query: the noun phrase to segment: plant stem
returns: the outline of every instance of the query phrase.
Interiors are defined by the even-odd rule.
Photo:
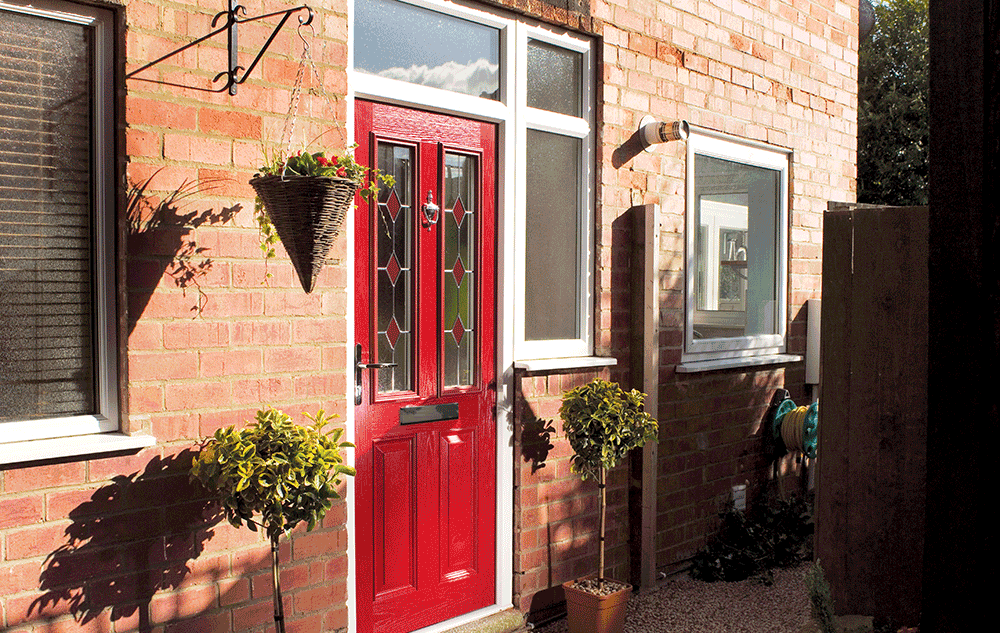
[[[605,556],[605,537],[606,519],[605,515],[606,503],[606,470],[602,465],[599,470],[599,562],[598,585],[599,590],[603,589],[604,578]]]
[[[280,586],[279,573],[279,535],[271,535],[272,570],[274,613],[274,617],[277,633],[285,633],[283,607],[283,603]]]

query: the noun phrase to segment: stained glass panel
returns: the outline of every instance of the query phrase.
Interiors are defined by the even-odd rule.
[[[478,202],[478,159],[471,156],[446,152],[444,170],[445,189],[443,218],[444,230],[444,262],[443,267],[444,307],[443,313],[444,387],[473,385],[476,377],[475,352],[477,347],[475,321],[476,296],[475,245]]]
[[[413,352],[412,314],[413,310],[412,289],[413,285],[412,202],[414,151],[412,147],[381,143],[378,149],[378,168],[396,179],[393,188],[382,188],[379,193],[377,233],[376,241],[377,249],[377,331],[378,363],[396,363],[395,367],[379,368],[377,383],[379,392],[410,391],[414,389],[412,368]]]

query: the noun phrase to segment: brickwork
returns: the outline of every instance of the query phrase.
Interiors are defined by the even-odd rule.
[[[301,53],[294,16],[236,96],[171,86],[169,82],[208,89],[226,64],[225,33],[125,81],[121,76],[211,30],[212,17],[227,6],[224,1],[153,0],[108,3],[118,10],[119,100],[119,167],[127,186],[120,195],[122,331],[124,427],[156,436],[157,446],[132,456],[71,460],[0,470],[0,630],[251,631],[273,629],[269,546],[261,534],[231,527],[187,476],[194,443],[223,425],[242,424],[267,403],[294,415],[321,408],[344,415],[346,407],[346,237],[339,237],[314,294],[304,295],[283,252],[267,265],[262,258],[253,217],[253,191],[247,183],[263,159],[264,141],[280,143]],[[282,546],[282,585],[289,631],[347,630],[347,558],[346,505],[339,501],[313,532],[298,531]],[[330,106],[322,96],[303,95],[292,141],[293,151],[330,128],[321,119],[345,121],[346,11],[317,7],[311,51],[327,90],[338,96]],[[240,63],[247,66],[272,28],[262,22],[240,26]],[[301,3],[242,1],[249,17]],[[344,133],[336,127],[317,142],[336,149],[344,147]]]
[[[0,628],[13,631],[54,630],[255,631],[271,626],[268,550],[261,536],[228,526],[186,476],[193,444],[223,425],[244,423],[262,403],[289,411],[347,411],[347,238],[339,237],[316,292],[304,295],[285,256],[264,264],[252,218],[253,194],[247,182],[263,158],[262,141],[281,142],[302,44],[291,25],[279,35],[239,95],[199,92],[170,83],[207,88],[225,65],[224,36],[179,55],[121,84],[118,149],[123,187],[120,202],[124,430],[151,432],[158,445],[139,454],[38,464],[0,470]],[[856,152],[857,6],[853,0],[628,0],[548,3],[537,0],[496,0],[487,3],[596,37],[598,44],[595,335],[597,355],[616,357],[618,366],[600,371],[518,374],[515,379],[514,606],[526,611],[546,609],[562,599],[558,584],[596,568],[596,487],[571,473],[557,408],[563,391],[600,375],[634,386],[629,346],[641,317],[631,311],[630,227],[624,220],[631,205],[659,203],[663,217],[660,260],[660,424],[656,552],[644,552],[665,569],[682,562],[702,544],[721,500],[736,483],[749,483],[752,495],[769,481],[770,466],[763,455],[760,420],[774,387],[789,387],[797,400],[805,397],[801,365],[757,371],[678,375],[684,320],[684,145],[674,142],[635,156],[624,151],[642,116],[677,119],[790,150],[789,352],[805,351],[805,300],[819,296],[823,214],[828,200],[854,201]],[[281,550],[289,630],[347,630],[347,507],[339,502],[316,532],[295,535]],[[137,0],[103,3],[118,8],[120,76],[208,31],[222,0]],[[313,50],[326,91],[346,94],[347,19],[344,1],[316,3]],[[609,493],[608,576],[630,578],[627,468],[612,472]],[[324,121],[346,121],[344,100],[303,95],[292,147],[320,136],[325,147],[343,147],[343,132]],[[248,63],[270,32],[265,24],[247,24],[240,29],[241,63]],[[252,16],[298,3],[260,0],[242,3]],[[131,202],[140,215],[130,223],[126,210]],[[797,472],[787,459],[781,472]]]

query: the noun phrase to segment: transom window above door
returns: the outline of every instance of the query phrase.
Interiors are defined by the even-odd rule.
[[[594,215],[594,40],[535,23],[513,14],[479,10],[439,0],[356,0],[353,18],[351,66],[348,85],[353,96],[385,101],[497,123],[500,136],[497,166],[497,208],[502,266],[499,271],[505,340],[512,341],[513,361],[585,357],[593,355]]]

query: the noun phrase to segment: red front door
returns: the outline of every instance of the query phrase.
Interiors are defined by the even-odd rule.
[[[364,633],[408,632],[495,603],[495,172],[496,127],[491,124],[359,100],[356,104],[357,159],[395,177],[395,186],[381,189],[376,206],[362,200],[357,209],[356,252],[356,502],[358,630]]]

